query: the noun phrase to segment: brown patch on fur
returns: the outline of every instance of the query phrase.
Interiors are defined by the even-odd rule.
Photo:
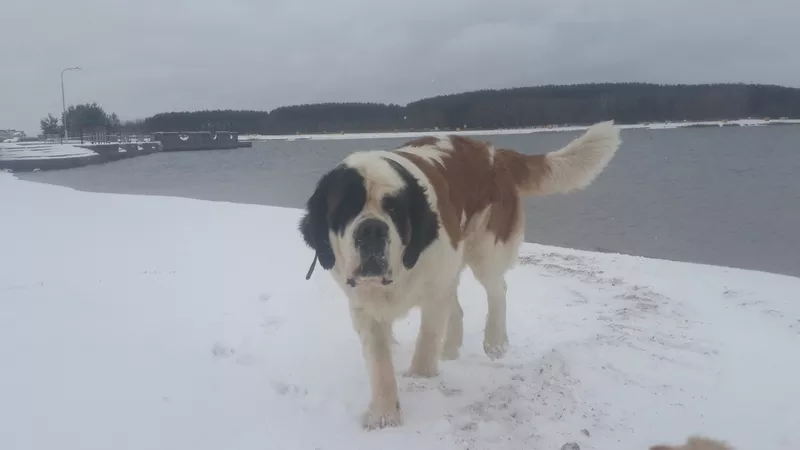
[[[454,247],[464,238],[463,234],[478,214],[490,207],[486,229],[496,235],[496,241],[505,242],[521,229],[522,209],[518,187],[531,181],[531,176],[538,176],[545,171],[544,156],[527,156],[508,150],[499,150],[492,153],[490,144],[461,136],[450,136],[453,149],[442,149],[441,164],[415,154],[412,145],[397,152],[411,161],[426,175],[437,195],[437,201],[442,223]],[[427,137],[411,142],[425,142],[415,146],[438,144],[438,138]],[[463,227],[461,221],[462,215],[467,219]]]
[[[450,187],[446,178],[440,168],[435,166],[427,160],[415,154],[401,151],[397,153],[408,159],[417,166],[425,174],[437,195],[437,208],[443,226],[450,237],[454,249],[461,240],[462,231],[460,225],[461,211],[451,199]]]
[[[400,147],[416,147],[431,146],[435,146],[438,142],[438,138],[431,136],[425,136],[418,138],[408,142]]]
[[[499,149],[495,155],[495,165],[500,164],[505,168],[506,172],[514,181],[517,186],[527,186],[526,192],[535,193],[540,190],[538,184],[549,175],[550,169],[547,163],[544,155],[525,155],[511,150]]]
[[[734,450],[728,444],[717,440],[697,436],[693,436],[688,439],[685,445],[672,446],[668,445],[658,445],[650,447],[650,450]]]

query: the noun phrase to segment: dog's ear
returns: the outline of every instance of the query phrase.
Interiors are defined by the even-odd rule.
[[[298,227],[307,245],[316,251],[320,263],[324,269],[329,270],[335,265],[335,257],[330,240],[330,232],[342,235],[346,227],[362,210],[366,201],[366,190],[363,177],[353,168],[339,165],[320,179],[314,192],[307,202],[305,215],[301,219]]]
[[[329,233],[330,227],[328,217],[328,202],[327,197],[331,182],[331,174],[330,172],[320,179],[314,192],[307,202],[306,207],[306,212],[301,219],[298,227],[306,244],[315,251],[320,263],[324,269],[329,270],[334,266],[335,258],[330,242]]]
[[[396,161],[386,159],[398,173],[406,185],[405,190],[402,194],[405,198],[407,205],[408,222],[410,230],[410,236],[403,254],[403,262],[405,267],[409,269],[415,266],[421,254],[438,236],[438,220],[429,203],[425,194],[425,190],[411,173]]]

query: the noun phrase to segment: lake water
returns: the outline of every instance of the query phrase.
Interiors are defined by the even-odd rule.
[[[665,130],[624,130],[622,147],[600,178],[587,190],[574,194],[527,200],[526,241],[561,246],[752,269],[800,276],[800,126],[688,128]],[[163,195],[300,208],[312,192],[318,178],[351,151],[395,147],[407,139],[256,142],[252,148],[199,152],[163,153],[100,165],[60,171],[19,174],[19,178],[67,186],[85,191]],[[541,153],[555,149],[581,133],[577,132],[552,132],[481,137],[499,146],[529,153]]]

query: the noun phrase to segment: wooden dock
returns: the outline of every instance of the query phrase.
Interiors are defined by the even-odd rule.
[[[205,131],[197,132],[157,132],[153,133],[153,140],[161,143],[164,152],[175,151],[188,151],[209,150],[232,149],[239,148],[238,133],[225,131],[220,131],[213,133]]]

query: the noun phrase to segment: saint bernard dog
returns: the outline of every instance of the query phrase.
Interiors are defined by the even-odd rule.
[[[353,325],[360,338],[371,384],[371,402],[363,417],[363,427],[370,429],[401,425],[402,417],[391,351],[393,322],[414,307],[421,309],[421,322],[412,362],[405,376],[430,377],[437,375],[439,359],[456,359],[462,342],[463,312],[456,295],[461,271],[468,265],[487,293],[488,304],[482,348],[491,360],[503,357],[507,348],[505,274],[516,261],[524,230],[523,196],[567,193],[588,186],[609,162],[621,143],[618,128],[610,121],[593,125],[585,133],[557,151],[540,155],[527,155],[462,136],[422,137],[390,151],[366,151],[349,154],[340,164],[320,178],[298,227],[306,244],[317,253],[306,278],[312,275],[317,260],[331,274],[348,298]]]

